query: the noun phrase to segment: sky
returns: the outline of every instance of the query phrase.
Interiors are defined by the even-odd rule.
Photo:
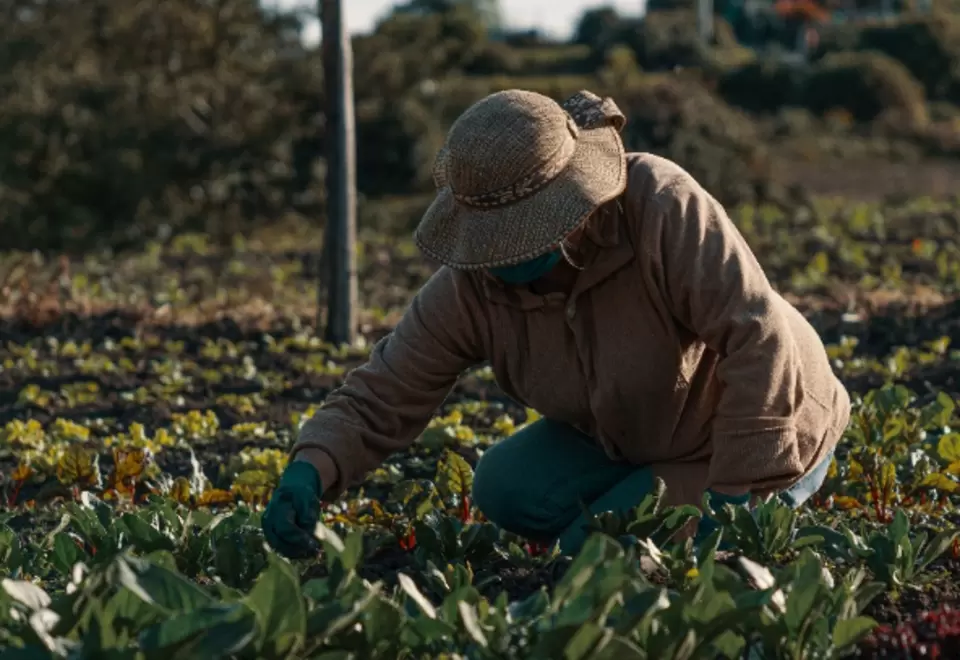
[[[570,35],[578,19],[586,9],[601,6],[613,6],[624,15],[639,15],[645,4],[644,0],[501,0],[501,6],[508,26],[521,29],[536,28],[548,34],[565,37]],[[396,0],[342,0],[348,29],[352,34],[369,32],[377,21],[396,4]],[[316,2],[305,2],[301,0],[264,0],[264,4],[278,4],[282,6],[315,6]],[[315,43],[318,36],[317,25],[311,25],[305,37],[308,42]]]

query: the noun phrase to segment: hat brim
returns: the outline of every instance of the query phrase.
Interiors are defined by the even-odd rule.
[[[617,130],[613,126],[581,131],[575,152],[567,166],[556,178],[532,196],[499,208],[475,208],[458,203],[449,187],[441,188],[414,233],[415,244],[430,258],[454,269],[471,270],[513,265],[549,252],[566,236],[576,229],[596,208],[620,195],[626,187],[626,160],[624,147]]]

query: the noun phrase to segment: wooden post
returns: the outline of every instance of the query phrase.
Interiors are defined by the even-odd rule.
[[[712,43],[714,33],[713,0],[696,0],[696,13],[698,33],[702,44],[706,46]]]
[[[352,57],[350,40],[346,29],[340,0],[318,0],[322,27],[322,48],[326,111],[325,135],[327,170],[326,178],[327,196],[327,226],[325,240],[328,273],[327,284],[327,321],[324,339],[336,345],[351,344],[356,340],[358,295],[356,255],[356,170],[355,125],[352,79]]]

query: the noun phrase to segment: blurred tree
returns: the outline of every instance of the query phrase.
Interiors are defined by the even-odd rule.
[[[278,216],[302,203],[304,212],[316,213],[323,196],[313,177],[297,173],[294,156],[303,140],[317,140],[322,123],[308,120],[317,107],[317,70],[299,41],[299,24],[288,15],[268,14],[256,0],[8,0],[0,26],[0,224],[7,247],[69,247],[79,249],[100,241],[139,241],[165,227],[176,230],[191,226],[226,235],[246,223]]]
[[[489,44],[484,27],[470,7],[460,6],[453,10],[440,13],[420,14],[401,12],[382,22],[374,33],[356,40],[356,82],[358,122],[358,171],[365,173],[359,187],[364,194],[403,194],[431,188],[433,159],[445,133],[444,121],[438,115],[447,103],[438,93],[439,82],[448,76],[460,74],[483,56]]]
[[[412,13],[423,14],[448,12],[461,7],[466,7],[472,10],[479,18],[490,33],[501,33],[504,27],[503,16],[499,0],[410,0],[405,4],[399,5],[394,9],[394,13]]]
[[[596,52],[601,51],[608,46],[610,42],[615,36],[621,21],[619,14],[613,6],[606,6],[586,10],[582,15],[575,30],[574,42],[589,46]]]
[[[680,10],[693,10],[696,5],[696,0],[647,0],[645,12],[648,14],[654,12]]]

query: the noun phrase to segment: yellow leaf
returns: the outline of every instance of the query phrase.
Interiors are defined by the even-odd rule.
[[[74,440],[84,441],[88,440],[90,435],[90,430],[83,426],[64,419],[59,418],[55,420],[53,427],[53,436],[57,439],[63,441],[76,441]]]
[[[510,436],[515,432],[516,428],[514,420],[508,415],[503,415],[494,422],[493,429],[504,436]]]
[[[438,463],[436,482],[437,490],[445,497],[450,497],[454,495],[469,496],[473,482],[473,470],[467,461],[458,454],[448,451]]]
[[[114,448],[113,453],[115,465],[115,480],[118,484],[130,480],[134,481],[140,478],[146,465],[147,455],[145,449],[126,449]]]
[[[435,428],[445,426],[456,426],[461,424],[463,420],[463,414],[460,410],[454,409],[447,416],[437,417],[433,418],[428,425],[428,428]]]
[[[186,477],[180,476],[175,479],[170,491],[170,496],[179,503],[184,505],[188,505],[192,502],[190,481]]]
[[[233,493],[220,489],[206,489],[199,498],[197,502],[199,506],[211,506],[228,504],[233,503],[235,498]]]
[[[896,484],[897,480],[896,468],[894,464],[889,462],[882,465],[880,477],[880,485],[882,489],[891,491]]]
[[[17,444],[38,449],[42,447],[44,443],[45,437],[43,426],[37,420],[31,419],[26,422],[19,420],[12,420],[5,426],[3,435],[5,440],[11,444]]]
[[[26,482],[33,474],[33,470],[27,464],[20,463],[11,475],[12,480],[16,482]]]
[[[828,470],[827,477],[829,478],[833,478],[837,477],[838,473],[838,465],[837,461],[834,456],[831,460]]]
[[[854,509],[860,507],[860,502],[854,497],[839,495],[834,497],[834,505],[838,508],[846,510]]]
[[[160,446],[173,446],[177,440],[165,429],[160,428],[155,432],[154,442]]]
[[[234,483],[231,487],[231,492],[237,496],[243,501],[248,504],[263,504],[267,502],[271,493],[271,489],[266,486],[258,486]]]
[[[945,473],[956,476],[960,476],[960,461],[955,461],[951,463],[944,471]]]
[[[238,486],[257,487],[263,487],[272,488],[276,485],[276,481],[271,474],[263,470],[248,470],[238,474],[235,478],[233,483]]]
[[[140,423],[135,422],[130,425],[129,430],[130,439],[133,444],[138,447],[144,447],[149,440],[146,434],[144,426]]]
[[[938,443],[938,454],[945,460],[951,462],[960,461],[960,433],[949,433],[941,437]]]
[[[854,480],[858,480],[862,479],[863,475],[863,469],[860,463],[855,460],[851,459],[849,462],[849,477]]]
[[[935,488],[944,492],[953,493],[960,490],[960,485],[942,473],[933,473],[924,478],[920,485]]]
[[[135,491],[135,483],[126,483],[118,480],[114,485],[112,492],[121,495],[127,496],[132,498]],[[107,492],[111,492],[109,489]]]
[[[98,471],[93,452],[88,451],[78,445],[73,445],[66,447],[57,464],[57,478],[64,485],[92,486],[97,484],[99,480]]]

